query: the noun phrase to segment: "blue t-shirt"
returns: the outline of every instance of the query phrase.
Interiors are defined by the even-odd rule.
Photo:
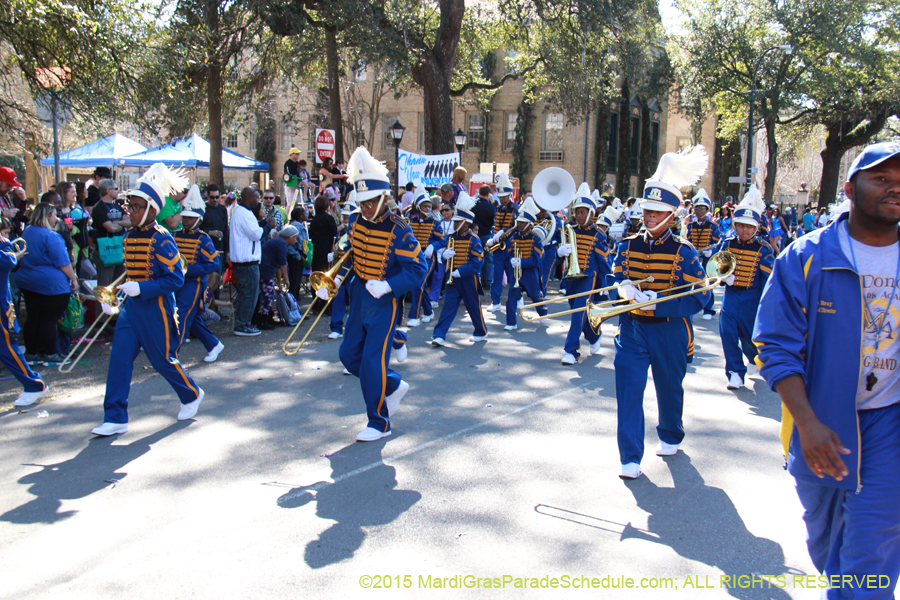
[[[279,236],[269,240],[264,243],[261,250],[261,257],[259,269],[260,280],[263,281],[273,279],[278,268],[287,264],[287,259],[288,245],[286,239]]]
[[[59,269],[71,264],[63,239],[57,232],[39,226],[29,225],[24,231],[22,236],[27,244],[27,252],[19,261],[20,267],[16,274],[16,282],[19,288],[44,295],[57,295],[71,293],[71,288],[68,276]]]

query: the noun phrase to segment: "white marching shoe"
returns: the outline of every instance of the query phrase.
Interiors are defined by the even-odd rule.
[[[727,385],[727,389],[733,390],[734,389],[739,389],[744,387],[744,383],[739,374],[735,372],[730,372],[729,380]]]
[[[22,392],[13,403],[13,405],[19,407],[30,406],[40,398],[46,392],[48,388],[45,387],[45,389],[37,392]]]
[[[501,310],[502,306],[499,304],[491,304],[486,310],[489,312],[496,312]]]
[[[352,373],[345,367],[343,370],[343,375],[352,375]]]
[[[434,318],[434,313],[430,314],[432,315],[426,315],[421,318],[422,323],[427,323],[431,322]]]
[[[362,442],[376,441],[383,438],[391,435],[391,431],[382,432],[370,427],[366,427],[356,435],[356,440]]]
[[[438,308],[439,306],[439,302],[435,301],[431,301],[431,304],[432,308]]]
[[[92,433],[99,436],[108,436],[125,433],[128,431],[128,427],[127,423],[117,424],[119,423],[113,423],[105,422],[100,426],[96,427],[90,431]]]
[[[671,456],[676,454],[679,448],[679,444],[669,444],[665,442],[660,441],[655,452],[657,456]]]
[[[402,363],[407,359],[408,353],[408,349],[406,343],[400,348],[394,351],[394,357],[398,363]]]
[[[705,313],[702,315],[702,319],[705,320],[710,320],[712,319],[712,315],[707,313]]]
[[[181,421],[191,419],[197,414],[200,404],[204,398],[205,393],[202,388],[198,388],[199,392],[198,398],[188,404],[182,404],[181,408],[177,417],[177,420]]]
[[[335,331],[333,331],[326,337],[329,339],[336,340],[334,339],[339,339],[343,337],[343,334]]]
[[[619,477],[623,479],[636,479],[641,476],[642,472],[638,463],[629,463],[621,465],[621,472]]]
[[[573,354],[569,353],[565,353],[560,362],[564,365],[572,365],[577,364],[578,360]]]
[[[400,402],[409,390],[410,385],[402,379],[397,389],[391,394],[385,397],[385,402],[388,409],[388,415],[392,419],[399,406]]]
[[[407,322],[408,327],[416,327],[420,325],[422,321],[419,319],[411,319]]]
[[[601,350],[601,341],[599,338],[596,342],[590,345],[590,351],[591,355],[595,355],[600,354]]]
[[[225,347],[223,343],[219,342],[216,347],[211,350],[203,360],[206,362],[214,362],[222,351],[223,351]]]
[[[485,340],[487,337],[487,335],[480,336],[474,335],[472,335],[469,339],[470,342],[477,342]]]
[[[505,327],[504,325],[504,330],[508,331],[512,331],[517,330],[517,325],[506,325]]]
[[[434,338],[431,338],[430,342],[433,347],[441,347],[445,346],[445,342],[444,338],[436,337],[432,337]]]

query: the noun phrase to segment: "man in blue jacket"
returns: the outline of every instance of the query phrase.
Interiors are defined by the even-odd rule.
[[[900,324],[900,301],[897,297],[900,208],[900,143],[881,143],[868,146],[850,167],[844,189],[850,200],[849,214],[797,240],[777,260],[763,294],[754,332],[762,375],[783,401],[782,439],[789,446],[786,450],[789,471],[794,475],[808,533],[808,547],[814,566],[829,577],[828,598],[891,599],[900,573],[900,377],[897,329]]]

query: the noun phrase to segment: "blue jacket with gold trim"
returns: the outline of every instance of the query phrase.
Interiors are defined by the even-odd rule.
[[[217,271],[219,267],[219,258],[212,239],[204,232],[196,229],[190,232],[184,230],[176,232],[173,236],[180,253],[184,258],[188,268],[185,274],[185,283],[193,280],[206,286],[206,279],[209,274]]]
[[[609,253],[606,236],[594,223],[590,223],[587,227],[573,226],[577,244],[577,248],[573,248],[573,254],[577,252],[579,266],[584,274],[589,277],[600,276],[599,281],[603,281],[604,277],[612,272],[608,261]]]
[[[755,237],[746,243],[742,243],[737,236],[731,236],[721,240],[714,252],[729,251],[736,257],[736,267],[734,273],[735,279],[734,286],[726,286],[726,292],[731,289],[738,290],[761,290],[771,274],[774,261],[774,255],[772,249],[762,244],[759,239]]]
[[[674,235],[668,229],[655,241],[646,231],[642,234],[625,238],[620,244],[613,271],[616,281],[632,280],[637,281],[652,275],[655,281],[641,284],[641,289],[661,292],[665,289],[691,283],[700,283],[706,276],[697,252],[687,240]],[[687,317],[703,309],[711,291],[705,291],[658,304],[653,311],[640,310],[632,311],[636,315],[652,317]]]
[[[451,272],[458,270],[460,274],[460,278],[466,278],[477,274],[480,286],[480,275],[484,261],[483,249],[479,238],[472,233],[469,229],[463,234],[455,232],[448,238],[453,240],[453,248],[456,252],[456,255],[447,260],[447,269]]]
[[[181,288],[184,282],[184,275],[178,250],[174,238],[163,228],[154,222],[147,226],[129,229],[124,236],[124,256],[126,276],[127,281],[136,281],[140,283],[140,296],[126,298],[127,303],[135,301],[139,304],[143,301],[149,301],[160,296],[171,295],[174,301],[174,292]]]
[[[428,265],[421,248],[410,227],[403,219],[390,211],[387,211],[373,222],[363,219],[359,213],[351,215],[348,227],[348,236],[350,243],[350,256],[341,271],[341,276],[346,277],[351,270],[364,282],[371,280],[383,280],[389,284],[395,297],[401,297],[411,290],[421,286],[428,272]]]
[[[0,279],[0,310],[2,310],[3,327],[8,331],[18,333],[19,329],[18,323],[15,315],[9,281],[9,273],[16,265],[18,261],[15,255],[16,250],[10,241],[2,241],[0,244]]]
[[[515,223],[518,216],[519,209],[519,205],[510,200],[505,206],[501,205],[497,207],[495,214],[492,235],[496,236],[501,232],[515,226]]]
[[[687,227],[686,237],[699,253],[703,249],[720,243],[722,235],[718,225],[711,219],[707,214],[702,221],[698,221],[695,215]]]

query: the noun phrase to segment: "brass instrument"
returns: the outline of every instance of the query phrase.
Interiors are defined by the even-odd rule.
[[[599,288],[576,294],[530,304],[520,309],[519,313],[522,319],[527,322],[532,322],[554,317],[567,315],[586,310],[584,307],[580,308],[567,310],[541,316],[531,317],[526,317],[524,311],[529,308],[534,308],[547,305],[558,302],[567,301],[576,298],[597,294],[624,286],[626,282],[621,282],[610,286]],[[646,278],[638,281],[631,282],[632,285],[637,285],[643,283],[648,283],[655,280],[651,275]]]
[[[514,232],[518,228],[514,223],[513,226],[506,230],[499,236],[494,244],[486,246],[484,251],[487,253],[492,253],[497,250],[504,251],[506,250],[506,238]]]
[[[517,288],[520,284],[520,279],[522,270],[521,265],[522,255],[522,251],[517,244],[514,249],[514,256],[517,260],[517,264],[514,268],[514,280],[513,287]]]
[[[447,263],[448,278],[446,284],[451,285],[453,281],[453,277],[452,273],[453,269],[453,257],[451,257],[449,265]],[[451,236],[447,244],[447,249],[454,250],[454,240]]]
[[[85,345],[85,340],[89,338],[95,330],[100,331],[112,319],[112,315],[104,314],[97,316],[92,324],[82,335],[77,344],[73,346],[58,368],[60,373],[69,373],[87,352],[94,342],[93,338]],[[94,299],[99,303],[106,304],[112,307],[119,306],[125,295],[115,289],[125,278],[127,273],[123,273],[120,277],[107,286],[94,288],[93,293]],[[72,357],[83,344],[84,346],[80,353],[71,361]],[[101,327],[97,329],[101,323]]]
[[[566,273],[563,278],[565,280],[576,280],[585,278],[586,276],[581,270],[579,263],[578,254],[577,236],[574,231],[574,228],[568,224],[565,227],[566,242],[572,247],[572,251],[569,257]]]
[[[314,299],[283,344],[282,349],[283,353],[288,356],[293,356],[297,354],[333,300],[344,280],[336,283],[335,278],[352,253],[348,251],[326,272],[318,271],[311,274],[309,281],[314,291],[324,288],[328,290],[329,299],[294,350],[288,350],[288,345],[311,310],[316,303]]]
[[[17,239],[10,240],[10,242],[16,250],[15,255],[17,259],[27,253],[27,242],[22,238],[15,238]],[[21,246],[21,249],[18,247]]]

